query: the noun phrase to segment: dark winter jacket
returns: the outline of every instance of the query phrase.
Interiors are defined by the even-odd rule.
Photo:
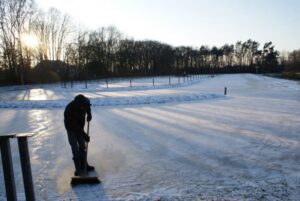
[[[65,128],[70,131],[72,131],[78,133],[84,133],[85,118],[87,113],[87,117],[88,121],[92,118],[91,114],[91,110],[90,106],[91,106],[89,99],[85,97],[82,95],[77,95],[74,100],[69,103],[66,107],[64,113],[64,120]]]

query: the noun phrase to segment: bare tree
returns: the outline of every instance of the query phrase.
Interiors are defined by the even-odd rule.
[[[14,73],[16,77],[20,77],[21,84],[25,83],[24,82],[24,67],[26,67],[24,61],[24,47],[22,39],[22,34],[28,31],[30,26],[30,19],[34,12],[34,2],[30,0],[2,0],[0,3],[0,12],[1,10],[0,18],[1,40],[1,46],[3,54],[4,65],[9,71]]]
[[[72,26],[71,19],[68,15],[64,15],[58,10],[54,8],[50,8],[47,13],[40,12],[38,18],[34,22],[34,27],[37,35],[38,35],[40,42],[38,58],[40,60],[50,59],[51,60],[63,60],[64,52],[63,54],[65,44],[67,43],[68,37],[72,30]]]

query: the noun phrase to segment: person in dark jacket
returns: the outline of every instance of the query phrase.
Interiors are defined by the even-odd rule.
[[[81,94],[75,97],[74,100],[69,103],[66,107],[64,113],[64,121],[65,127],[67,131],[69,143],[71,147],[75,169],[75,175],[77,176],[82,175],[84,167],[85,160],[86,154],[86,150],[85,143],[90,141],[90,138],[84,130],[85,120],[91,121],[92,117],[90,100]],[[90,171],[94,170],[94,167],[87,164],[87,170]]]

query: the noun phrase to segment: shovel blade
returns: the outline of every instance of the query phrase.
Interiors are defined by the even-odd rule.
[[[97,176],[75,176],[71,178],[71,185],[87,184],[98,184],[102,182],[98,179],[98,177]]]

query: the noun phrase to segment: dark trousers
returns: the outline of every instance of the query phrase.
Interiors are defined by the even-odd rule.
[[[78,133],[73,131],[67,130],[68,137],[69,143],[70,144],[73,156],[74,163],[75,165],[75,169],[78,170],[83,169],[83,162],[85,158],[86,154],[85,143],[85,141],[81,133]]]

